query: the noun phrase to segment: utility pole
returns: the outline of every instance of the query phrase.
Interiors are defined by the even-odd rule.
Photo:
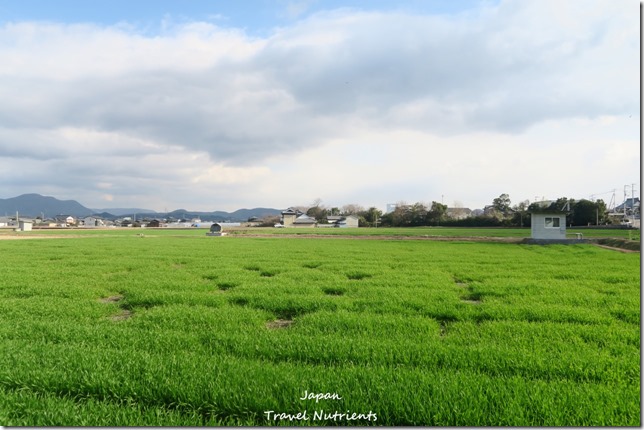
[[[631,184],[631,211],[632,227],[634,224],[635,219],[634,192],[634,188],[635,184]]]
[[[616,189],[613,189],[612,192],[612,196],[610,202],[608,206],[608,211],[611,212],[611,207],[613,212],[615,211],[615,206],[616,202],[615,201],[615,197]]]
[[[625,185],[624,188],[624,194],[623,213],[623,221],[626,221],[626,209],[627,193],[626,188],[627,190],[628,185]]]

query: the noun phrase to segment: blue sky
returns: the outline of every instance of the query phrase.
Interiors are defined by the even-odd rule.
[[[78,201],[91,208],[142,207],[151,209],[234,210],[241,208],[305,206],[319,199],[326,206],[353,204],[384,209],[388,203],[442,201],[449,206],[481,208],[505,192],[515,204],[526,200],[599,197],[609,201],[614,188],[619,203],[624,185],[634,183],[640,189],[640,4],[633,0],[370,1],[193,1],[71,1],[19,0],[0,3],[0,199],[33,192]]]
[[[490,5],[497,2],[490,0],[395,0],[246,0],[242,1],[220,0],[90,0],[17,0],[0,2],[0,14],[2,21],[48,21],[70,23],[84,23],[89,22],[104,25],[112,25],[125,22],[139,26],[153,32],[158,30],[162,21],[169,18],[178,21],[205,21],[228,27],[245,29],[249,34],[267,34],[275,27],[286,25],[320,11],[342,8],[349,8],[366,11],[398,11],[413,14],[451,14],[471,10],[482,4]]]
[[[478,0],[399,0],[394,2],[386,0],[302,0],[298,1],[286,0],[247,0],[240,2],[225,0],[97,0],[89,2],[84,0],[22,0],[18,1],[5,1],[0,5],[4,21],[41,20],[68,22],[98,22],[109,25],[122,21],[152,21],[160,19],[169,14],[197,20],[208,19],[214,15],[221,15],[229,19],[233,25],[247,25],[253,27],[270,27],[281,21],[298,18],[317,11],[341,8],[351,8],[365,10],[396,11],[404,11],[412,13],[453,13],[474,8],[481,4],[493,4],[497,2]]]

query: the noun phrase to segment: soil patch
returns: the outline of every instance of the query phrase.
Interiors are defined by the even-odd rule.
[[[292,320],[277,319],[277,320],[266,322],[266,327],[270,329],[284,329],[289,327],[295,322]]]
[[[116,296],[112,296],[105,298],[99,299],[99,302],[104,303],[115,303],[120,301],[125,297],[121,295],[114,295]]]
[[[481,301],[480,300],[472,299],[462,299],[462,302],[465,303],[475,305],[480,305],[481,303]]]
[[[133,312],[129,310],[124,310],[120,313],[112,316],[109,318],[113,321],[120,321],[128,319],[132,317],[133,316]]]

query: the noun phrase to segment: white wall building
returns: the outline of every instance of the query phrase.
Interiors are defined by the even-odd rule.
[[[566,239],[566,214],[561,212],[533,212],[531,215],[531,235],[532,239]]]

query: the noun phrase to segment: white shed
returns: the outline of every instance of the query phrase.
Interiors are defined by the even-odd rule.
[[[531,212],[531,239],[566,239],[566,214],[561,212],[556,212]]]
[[[18,231],[32,231],[33,223],[33,221],[29,220],[19,220],[19,226]]]

